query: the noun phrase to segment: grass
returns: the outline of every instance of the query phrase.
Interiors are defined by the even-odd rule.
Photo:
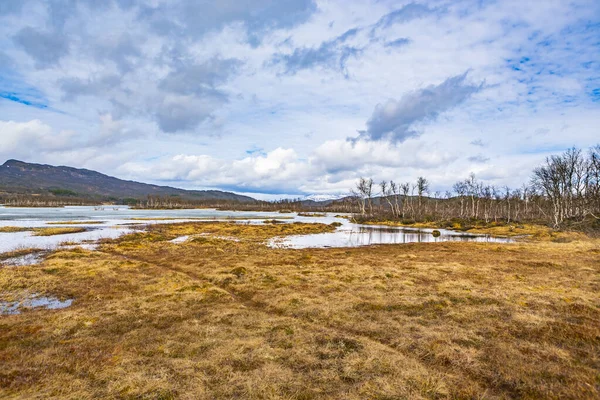
[[[0,227],[0,233],[14,233],[21,232],[30,231],[34,228],[21,227],[7,226],[3,227]]]
[[[197,223],[150,226],[147,231],[105,242],[96,253],[78,249],[55,252],[38,266],[0,269],[0,302],[33,293],[75,300],[72,307],[60,310],[28,310],[19,315],[0,316],[0,398],[50,398],[205,399],[220,398],[283,399],[526,398],[586,399],[600,397],[600,241],[580,238],[564,244],[550,241],[523,242],[507,245],[453,242],[376,246],[347,249],[274,250],[260,244],[266,239],[287,234],[327,232],[334,228],[321,224],[267,224]],[[168,243],[177,236],[206,234],[182,244]],[[239,241],[221,240],[213,236],[236,237]]]
[[[87,231],[87,229],[82,227],[61,227],[41,228],[13,227],[9,226],[7,227],[0,227],[0,233],[12,233],[21,232],[32,231],[34,236],[51,236],[58,235],[75,233],[79,233]],[[75,225],[79,223],[76,222],[72,222],[71,225]],[[49,225],[53,225],[55,223],[48,223]],[[70,224],[68,223],[59,223],[62,224]]]
[[[37,228],[33,229],[34,233],[32,234],[35,236],[51,236],[67,234],[79,233],[87,231],[87,229],[82,227],[56,227],[52,228]]]

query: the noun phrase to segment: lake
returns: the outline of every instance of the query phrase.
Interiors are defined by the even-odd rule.
[[[355,224],[333,214],[327,214],[323,217],[307,216],[299,216],[295,213],[226,211],[210,209],[162,210],[144,210],[132,209],[126,206],[78,206],[59,208],[17,208],[0,206],[0,227],[42,228],[75,226],[87,228],[87,232],[50,236],[33,236],[31,232],[0,233],[0,253],[12,251],[21,248],[38,248],[48,250],[55,249],[66,243],[93,246],[94,242],[106,238],[115,238],[139,229],[147,224],[186,222],[198,220],[234,221],[240,223],[261,223],[266,219],[283,218],[281,222],[316,222],[329,224],[338,221],[341,225],[335,232],[309,235],[293,236],[273,239],[268,244],[273,247],[286,248],[351,247],[379,244],[401,244],[415,242],[469,241],[507,243],[510,239],[468,234],[442,229],[440,237],[433,237],[431,229],[421,229]],[[77,220],[77,225],[65,224]]]

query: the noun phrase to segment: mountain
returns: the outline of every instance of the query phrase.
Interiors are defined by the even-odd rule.
[[[0,168],[0,192],[27,194],[55,195],[85,197],[97,199],[145,199],[148,195],[164,197],[174,197],[191,201],[226,200],[244,202],[254,202],[253,198],[232,193],[214,190],[187,190],[123,180],[94,171],[63,166],[56,166],[28,163],[16,160],[8,160]]]

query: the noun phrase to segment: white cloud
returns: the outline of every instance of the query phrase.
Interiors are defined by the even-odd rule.
[[[64,2],[29,1],[0,4],[0,122],[0,157],[100,169],[104,173],[191,188],[213,187],[241,191],[279,193],[345,193],[360,174],[406,182],[423,173],[441,190],[472,171],[494,183],[516,185],[527,179],[528,170],[547,154],[572,146],[586,147],[598,141],[600,93],[596,15],[600,15],[600,2],[587,0],[533,2],[514,0],[482,2],[476,0],[444,1],[252,1],[200,3],[192,0],[131,0]]]
[[[54,133],[52,128],[38,120],[31,121],[22,123],[13,121],[0,121],[0,154],[8,155],[13,154],[32,155],[41,150],[48,151],[58,151],[72,148],[77,137],[77,133],[70,131],[63,131]]]

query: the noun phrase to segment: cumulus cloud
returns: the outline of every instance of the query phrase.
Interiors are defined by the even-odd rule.
[[[231,190],[251,192],[256,191],[283,193],[297,191],[303,180],[310,176],[310,164],[301,160],[293,149],[277,148],[263,155],[252,156],[232,161],[218,158],[207,155],[196,155],[182,154],[176,155],[157,164],[152,164],[131,162],[123,165],[119,170],[124,174],[135,177],[151,174],[164,181],[192,181],[204,187],[225,187]]]
[[[382,104],[378,104],[367,122],[367,130],[360,133],[361,138],[371,140],[390,140],[394,142],[400,142],[420,134],[414,127],[415,123],[433,121],[440,114],[457,106],[481,89],[483,85],[473,85],[466,82],[467,72],[447,79],[439,85],[430,85],[422,89],[406,94],[398,100],[391,99]]]
[[[51,127],[38,120],[33,120],[28,122],[0,121],[0,153],[8,157],[12,154],[21,155],[31,155],[42,150],[45,151],[60,151],[70,149],[78,145],[75,141],[77,137],[77,133],[70,131],[63,131],[55,133]]]
[[[398,168],[414,166],[423,169],[429,169],[441,166],[455,159],[455,155],[440,150],[415,141],[404,143],[399,146],[386,141],[371,141],[361,140],[353,141],[335,140],[326,142],[315,150],[315,157],[312,162],[322,166],[327,173],[337,173],[346,171],[357,171],[366,166],[372,166],[376,168]]]
[[[301,158],[294,149],[280,147],[263,154],[253,154],[238,160],[229,160],[205,154],[200,155],[182,154],[163,159],[157,163],[134,162],[126,163],[119,172],[133,178],[150,175],[163,182],[193,182],[194,186],[207,187],[220,187],[245,192],[288,193],[308,192],[312,193],[327,192],[346,193],[359,176],[374,176],[380,179],[409,179],[458,159],[458,152],[444,151],[415,141],[397,146],[382,142],[360,141],[353,143],[341,140],[323,142],[308,158]],[[399,176],[398,171],[403,168],[411,168],[414,172],[409,175]]]

